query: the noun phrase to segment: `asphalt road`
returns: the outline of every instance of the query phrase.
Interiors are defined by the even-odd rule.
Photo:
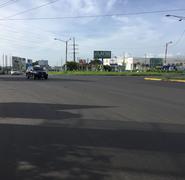
[[[185,179],[185,84],[177,83],[144,81],[143,78],[131,77],[100,77],[96,76],[92,77],[72,76],[52,76],[48,81],[42,80],[27,80],[22,76],[0,76],[0,179],[5,180],[106,180],[160,180]]]

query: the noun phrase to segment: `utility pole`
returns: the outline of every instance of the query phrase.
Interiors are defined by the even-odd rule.
[[[145,52],[145,66],[146,64],[147,54]]]
[[[167,41],[165,48],[165,59],[164,63],[166,66],[167,61],[167,57],[168,49],[169,44],[172,44],[172,41],[168,42]]]
[[[125,52],[123,52],[123,64],[125,61]]]
[[[9,56],[9,61],[10,71],[12,68],[12,58],[13,57]]]
[[[4,74],[4,53],[2,57],[3,62],[2,63],[2,68]]]
[[[8,58],[6,54],[5,56],[5,70],[8,75]]]
[[[76,59],[76,48],[75,50],[76,46],[75,48],[76,43],[75,42],[75,38],[73,38],[73,60],[75,63]]]
[[[78,47],[77,49],[78,44],[76,44],[75,37],[73,37],[73,45],[72,43],[73,49],[72,47],[73,51],[73,61],[76,62],[76,55],[78,52],[77,53]]]
[[[65,62],[67,65],[68,57],[68,41],[66,41],[66,55]]]

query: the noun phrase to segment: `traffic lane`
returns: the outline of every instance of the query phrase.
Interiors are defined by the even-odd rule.
[[[145,81],[142,77],[138,78],[139,77],[72,77],[74,78],[84,80],[90,79],[93,82],[89,83],[69,83],[64,85],[69,91],[73,90],[73,92],[79,93],[77,96],[80,102],[83,101],[86,103],[90,102],[94,104],[107,105],[115,107],[113,108],[104,110],[102,109],[95,110],[91,109],[83,112],[86,118],[91,118],[95,117],[101,119],[109,119],[114,118],[114,119],[134,121],[156,122],[173,123],[175,118],[175,123],[184,124],[185,111],[183,110],[185,105],[185,84],[176,83],[160,82],[149,83]],[[58,88],[63,85],[58,84]],[[66,79],[70,78],[68,75]]]
[[[20,179],[18,180],[33,179],[37,180],[51,179],[55,180],[60,179],[87,179],[91,180],[110,179],[114,180],[121,179],[155,179],[159,180],[166,179],[184,179],[185,177],[184,167],[185,163],[185,145],[184,141],[185,137],[185,133],[175,133],[152,131],[135,130],[135,126],[125,129],[120,130],[100,129],[87,129],[63,127],[55,127],[4,125],[0,125],[0,139],[1,143],[0,154],[1,159],[0,164],[0,175],[1,179]]]
[[[56,76],[52,77],[50,83],[52,84],[53,79],[52,78],[57,79],[58,79],[59,83],[55,84],[58,88],[63,85],[63,86],[67,85],[68,89],[76,89],[77,92],[81,92],[85,95],[86,94],[91,93],[90,95],[94,96],[98,96],[98,98],[94,97],[97,99],[102,97],[103,100],[104,95],[110,96],[114,97],[115,96],[125,95],[136,98],[141,98],[148,99],[153,101],[157,100],[158,101],[166,102],[171,104],[180,105],[180,106],[185,105],[185,100],[184,96],[185,92],[184,90],[185,88],[185,84],[183,83],[160,82],[148,82],[143,79],[143,77],[103,77],[99,76],[99,77],[90,76],[86,77],[82,76],[65,76],[63,77],[59,76]],[[71,83],[67,83],[72,80],[75,81],[73,82]],[[62,83],[65,78],[66,83]],[[79,83],[75,83],[76,80]],[[84,82],[90,82],[88,83],[82,83]],[[61,84],[60,82],[61,79]]]
[[[185,113],[184,109],[185,101],[185,93],[184,89],[180,88],[183,84],[179,85],[175,90],[176,84],[171,83],[171,88],[164,85],[160,87],[157,83],[151,83],[147,84],[142,78],[132,77],[95,77],[63,76],[57,77],[53,76],[49,81],[30,81],[28,80],[23,83],[17,79],[17,81],[1,81],[2,86],[0,92],[3,95],[0,100],[2,103],[7,102],[22,102],[20,103],[28,102],[33,103],[64,104],[98,106],[108,106],[112,108],[104,108],[76,109],[68,110],[68,113],[81,114],[81,118],[86,119],[94,119],[109,120],[114,119],[122,121],[154,122],[173,123],[175,118],[175,123],[184,124],[184,120]],[[12,113],[6,112],[7,116]],[[23,76],[18,78],[24,78]],[[37,114],[40,112],[34,112]]]

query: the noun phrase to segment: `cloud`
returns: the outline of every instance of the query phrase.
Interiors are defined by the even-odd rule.
[[[111,10],[114,5],[115,5],[117,0],[108,0],[107,3],[106,8],[107,10]]]

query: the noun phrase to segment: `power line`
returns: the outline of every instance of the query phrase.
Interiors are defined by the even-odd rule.
[[[3,19],[10,18],[18,15],[26,13],[30,11],[38,9],[43,7],[54,3],[60,0],[53,0],[55,1],[51,1],[47,3],[43,4],[42,5],[31,8],[17,13],[9,16],[7,17],[0,18]],[[6,6],[10,5],[18,1],[21,1],[19,0],[10,0],[5,2],[4,1],[1,5],[0,3],[0,8],[2,8]],[[57,35],[53,33],[48,31],[42,30],[43,31],[54,34],[55,35]],[[3,5],[5,6],[2,6]]]
[[[47,6],[56,2],[60,0],[55,0],[50,2],[37,6],[36,6],[32,8],[30,8],[20,12],[14,14],[6,17],[2,19],[6,19],[10,18],[23,14],[27,13],[34,10],[39,9],[43,7]]]
[[[55,2],[59,0],[55,0],[55,1],[49,3],[33,8],[21,12],[5,18],[0,18],[0,21],[10,21],[27,20],[48,20],[71,19],[89,18],[94,18],[105,17],[122,16],[129,16],[151,14],[158,14],[162,13],[171,12],[185,11],[185,9],[169,9],[165,10],[149,11],[138,12],[130,13],[125,13],[111,14],[107,14],[93,15],[89,15],[75,16],[71,16],[55,17],[44,17],[28,18],[10,18],[16,16],[20,14],[26,13],[28,12],[42,7]]]
[[[20,0],[10,0],[8,1],[7,1],[3,3],[0,4],[0,8],[3,8],[12,4],[16,3],[16,2]]]
[[[9,40],[14,41],[23,42],[27,42],[37,44],[41,42],[41,39],[40,42],[37,38],[37,41],[31,40],[23,39],[23,37],[19,37],[15,36],[17,37],[11,37],[11,39]],[[7,38],[7,36],[5,36],[2,34],[0,34],[0,39]],[[8,36],[8,38],[9,38],[9,37]]]
[[[23,37],[25,34],[27,37],[27,34],[29,38],[32,38],[38,40],[40,39],[41,40],[45,39],[46,34],[42,33],[44,32],[40,33],[37,33],[29,31],[23,29],[19,30],[16,30],[9,26],[5,25],[3,25],[3,29],[1,29],[1,31],[3,30],[7,32],[20,35],[19,37]],[[1,36],[1,32],[0,34]],[[42,37],[44,38],[41,38]]]
[[[1,40],[3,40],[3,41],[11,42],[11,46],[8,47],[15,47],[16,48],[16,47],[24,47],[24,48],[29,48],[30,49],[30,48],[35,48],[35,46],[28,46],[22,43],[20,44],[20,42],[19,43],[11,39],[8,38],[4,38],[4,37],[3,38],[0,38]],[[3,46],[4,47],[4,43],[2,41],[0,41],[0,46]],[[17,46],[15,47],[15,46]]]
[[[46,35],[48,38],[48,34],[47,33],[54,35],[56,35],[56,34],[50,31],[44,30],[37,26],[32,26],[32,28],[33,30],[36,29],[42,31],[39,33],[34,32],[36,31],[31,31],[27,30],[29,28],[30,30],[30,26],[25,26],[25,24],[23,24],[20,26],[24,28],[19,30],[17,28],[17,23],[15,27],[13,25],[13,27],[9,25],[5,24],[5,26],[3,23],[2,28],[1,30],[5,28],[7,32],[8,31],[9,32],[18,34],[23,35],[23,33],[25,33],[29,35],[29,38],[32,37],[35,39],[43,39],[40,37],[46,38]],[[0,25],[1,27],[1,23]]]
[[[0,4],[0,7],[3,7],[4,5],[14,2],[11,0],[7,1],[6,1]]]

